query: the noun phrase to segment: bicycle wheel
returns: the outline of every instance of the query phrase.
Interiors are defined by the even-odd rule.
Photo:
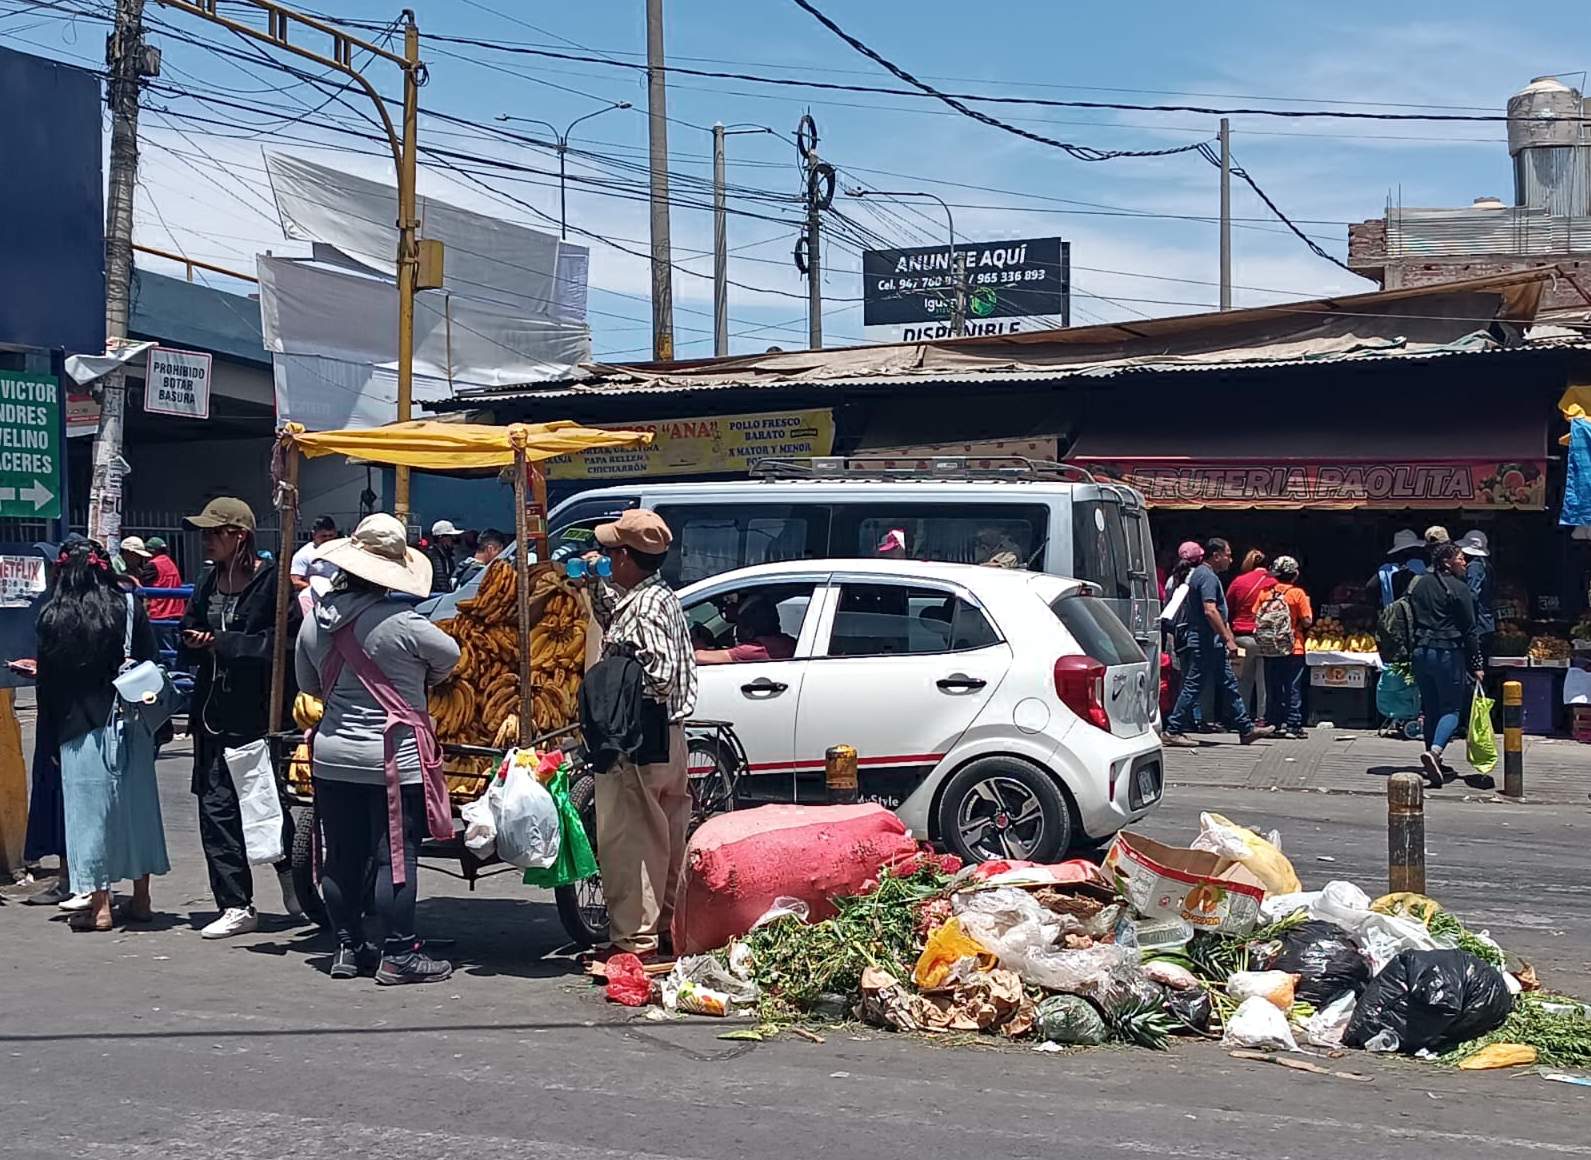
[[[693,809],[691,826],[693,830],[711,817],[734,810],[736,805],[735,787],[739,772],[737,759],[715,736],[696,736],[687,739],[687,766]]]
[[[607,943],[609,920],[599,874],[576,883],[555,888],[555,899],[560,920],[566,932],[575,943],[583,947],[592,947]],[[595,817],[595,777],[589,770],[578,775],[570,784],[570,801],[578,812],[593,850],[597,852],[597,833]]]

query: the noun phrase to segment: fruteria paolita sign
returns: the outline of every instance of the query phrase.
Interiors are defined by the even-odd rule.
[[[144,408],[146,412],[201,419],[208,419],[213,356],[207,353],[157,347],[149,351],[146,371]]]
[[[964,280],[965,308],[963,334],[988,335],[1058,328],[1069,324],[1070,271],[1068,243],[1058,237],[1020,240],[957,243],[953,253],[948,246],[863,251],[864,334],[873,341],[916,341],[952,337],[958,280]]]

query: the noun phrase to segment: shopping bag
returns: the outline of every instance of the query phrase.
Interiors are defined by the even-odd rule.
[[[1480,682],[1476,683],[1470,710],[1466,758],[1478,773],[1489,773],[1495,768],[1498,758],[1496,740],[1492,720],[1494,701],[1485,695]]]
[[[268,742],[262,738],[241,747],[224,749],[223,756],[238,796],[247,859],[250,865],[266,865],[281,861],[284,855],[282,838],[283,818]]]
[[[526,764],[515,759],[519,751],[513,749],[504,760],[501,772],[492,782],[486,796],[495,829],[495,851],[500,860],[521,868],[543,869],[554,865],[561,850],[560,833],[562,822],[555,800],[536,778]]]
[[[569,768],[566,763],[554,776],[547,788],[554,800],[560,819],[560,850],[553,865],[544,869],[526,869],[522,881],[527,885],[553,887],[570,885],[596,875],[598,868],[597,861],[578,811],[569,797]]]

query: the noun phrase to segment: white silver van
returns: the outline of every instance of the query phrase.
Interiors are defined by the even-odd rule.
[[[655,509],[675,534],[663,575],[675,588],[751,565],[801,559],[874,558],[895,554],[915,560],[979,564],[995,562],[1089,581],[1154,660],[1158,659],[1158,598],[1153,547],[1143,497],[1129,486],[1098,480],[1075,465],[1012,460],[1012,466],[974,468],[958,457],[928,460],[925,467],[902,471],[865,458],[828,457],[798,461],[763,461],[752,479],[693,483],[637,483],[585,491],[556,506],[549,519],[554,559],[589,546],[591,529],[630,507]]]

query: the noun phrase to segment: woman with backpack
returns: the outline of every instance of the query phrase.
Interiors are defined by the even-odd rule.
[[[1274,560],[1270,569],[1275,585],[1260,594],[1254,618],[1256,647],[1265,658],[1268,704],[1265,720],[1276,728],[1278,737],[1304,738],[1302,707],[1306,636],[1314,620],[1309,595],[1297,584],[1301,566],[1293,556],[1281,555]]]
[[[1441,762],[1443,751],[1456,732],[1473,686],[1484,678],[1474,596],[1465,580],[1467,560],[1458,543],[1442,542],[1431,548],[1430,574],[1416,578],[1405,593],[1412,613],[1412,667],[1420,695],[1426,746],[1421,756],[1424,777],[1432,788],[1439,788],[1457,776]]]

